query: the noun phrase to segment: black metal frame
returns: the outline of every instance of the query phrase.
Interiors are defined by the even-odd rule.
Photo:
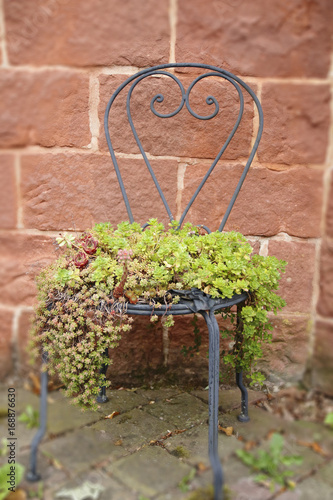
[[[182,225],[187,214],[202,188],[234,136],[242,119],[244,107],[243,91],[247,92],[252,98],[258,111],[259,123],[256,139],[235,190],[219,227],[219,232],[223,230],[254,157],[262,134],[263,126],[263,114],[259,100],[250,87],[238,77],[227,71],[211,65],[188,63],[170,63],[149,68],[141,71],[130,77],[119,86],[110,99],[105,112],[104,125],[107,142],[130,222],[134,222],[134,219],[111,140],[109,130],[109,114],[116,97],[129,85],[126,104],[127,118],[136,142],[171,221],[175,220],[173,216],[138,136],[132,119],[130,103],[133,90],[143,79],[156,75],[163,75],[172,79],[178,85],[181,95],[181,101],[177,109],[167,114],[161,114],[155,108],[155,103],[161,103],[164,99],[163,94],[158,94],[153,97],[150,104],[151,113],[161,118],[169,118],[178,114],[185,106],[191,115],[201,120],[208,120],[213,118],[219,113],[219,105],[216,98],[210,95],[205,99],[208,106],[214,105],[214,110],[211,114],[204,116],[198,114],[192,110],[189,101],[190,92],[198,81],[207,77],[222,78],[230,83],[237,92],[240,104],[238,116],[233,128],[185,209],[180,218],[178,228]],[[201,314],[206,322],[209,334],[209,455],[213,471],[214,481],[214,500],[223,500],[223,474],[218,455],[218,420],[219,378],[219,341],[220,335],[219,328],[215,315],[216,311],[237,305],[237,335],[242,336],[242,324],[240,313],[248,297],[247,293],[235,295],[230,299],[211,299],[207,301],[206,294],[201,293],[202,305],[201,309],[193,300],[181,299],[179,303],[168,306],[164,305],[154,311],[152,306],[141,304],[127,304],[127,314],[132,315],[182,315],[191,314],[195,311]],[[37,450],[46,428],[47,373],[43,371],[42,377],[40,428],[33,441],[31,448],[31,461],[28,476],[29,481],[35,481],[41,479],[36,470]],[[243,383],[243,372],[239,369],[236,374],[236,382],[241,392],[241,412],[238,418],[241,422],[249,421],[248,410],[248,397],[246,388]],[[176,75],[166,69],[189,68],[207,71],[196,76],[186,91],[182,83]],[[102,386],[96,401],[103,403],[107,401],[106,388]],[[47,354],[44,352],[43,361],[47,361]],[[100,370],[105,374],[107,365]],[[209,233],[209,228],[202,226]]]

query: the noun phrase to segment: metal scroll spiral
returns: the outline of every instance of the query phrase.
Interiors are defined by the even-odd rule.
[[[190,93],[195,85],[198,81],[209,76],[222,76],[217,73],[213,72],[201,75],[194,80],[190,85],[186,93],[182,84],[178,78],[174,75],[168,72],[162,71],[158,71],[153,74],[163,74],[173,79],[177,83],[180,89],[182,97],[181,102],[176,110],[172,112],[163,114],[159,112],[155,109],[155,102],[161,103],[165,100],[163,94],[158,94],[153,97],[150,104],[150,108],[154,115],[161,118],[167,118],[172,117],[178,114],[182,109],[185,103],[188,110],[191,115],[196,118],[202,120],[207,120],[211,119],[215,117],[219,111],[219,105],[216,98],[210,95],[206,97],[206,103],[210,106],[214,104],[215,108],[211,114],[207,115],[200,115],[195,112],[191,107],[189,101]]]

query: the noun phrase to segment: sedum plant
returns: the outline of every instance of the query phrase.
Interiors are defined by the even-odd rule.
[[[37,279],[38,299],[31,335],[30,347],[34,358],[40,355],[41,349],[46,349],[49,355],[48,366],[51,374],[57,372],[66,387],[66,394],[74,397],[74,402],[85,408],[96,408],[95,398],[101,384],[111,385],[99,371],[104,363],[112,363],[105,356],[105,349],[116,348],[123,332],[129,331],[133,320],[126,312],[127,303],[148,303],[156,309],[166,304],[171,306],[179,301],[179,296],[170,290],[186,290],[196,288],[216,298],[229,298],[238,293],[248,292],[248,299],[240,314],[244,332],[224,330],[222,336],[231,336],[234,340],[233,348],[223,355],[223,361],[237,368],[249,371],[262,354],[261,344],[270,341],[272,328],[268,316],[269,311],[275,313],[285,305],[283,299],[276,294],[281,273],[284,269],[285,263],[272,256],[266,257],[252,254],[252,248],[244,236],[236,232],[201,234],[199,228],[188,223],[179,229],[177,222],[172,222],[168,230],[155,219],[151,219],[144,231],[138,223],[121,222],[115,230],[109,223],[98,224],[81,236],[63,235],[56,240],[63,251],[57,261],[42,270]],[[224,310],[221,316],[233,320],[235,315],[232,310]],[[259,372],[252,372],[252,379],[259,382],[263,377]],[[173,317],[166,315],[164,325],[170,327],[173,323]],[[150,320],[155,321],[158,317],[153,313]]]

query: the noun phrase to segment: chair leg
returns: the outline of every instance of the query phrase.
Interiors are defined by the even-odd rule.
[[[106,395],[106,386],[102,386],[101,388],[100,386],[100,391],[96,399],[97,403],[98,403],[102,404],[107,402],[108,401],[108,397]],[[106,375],[108,364],[103,364],[103,365],[100,371],[100,374],[102,374]],[[104,353],[106,358],[107,356],[108,358],[108,348],[106,348]]]
[[[250,419],[248,413],[248,393],[246,388],[243,383],[243,370],[239,368],[236,368],[236,383],[241,392],[241,412],[237,419],[241,422],[248,422]],[[245,302],[242,302],[237,305],[237,318],[236,339],[236,343],[242,343],[243,339],[243,321],[241,315],[242,309],[245,305]]]
[[[209,454],[211,465],[213,470],[214,486],[214,500],[223,500],[223,473],[218,454],[218,410],[219,388],[219,367],[220,359],[219,344],[220,334],[218,325],[213,311],[201,312],[207,324],[209,333]]]
[[[242,370],[238,372],[236,372],[236,383],[239,388],[241,392],[241,412],[239,416],[237,417],[240,422],[247,422],[251,419],[250,418],[248,414],[248,393],[246,388],[243,383],[243,372]]]
[[[41,379],[40,405],[39,428],[31,443],[29,470],[26,475],[26,479],[31,482],[35,482],[41,480],[41,475],[37,473],[37,459],[38,447],[44,435],[46,430],[47,420],[47,405],[48,383],[48,374],[47,370],[41,372],[40,381]],[[42,355],[42,362],[44,366],[48,358],[48,354],[45,350]]]

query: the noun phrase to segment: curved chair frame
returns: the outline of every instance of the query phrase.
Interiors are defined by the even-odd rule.
[[[222,232],[256,153],[263,130],[263,114],[259,100],[251,88],[242,80],[228,71],[210,65],[190,63],[170,63],[149,68],[141,71],[130,77],[119,86],[110,99],[106,108],[104,120],[105,133],[108,146],[130,222],[135,222],[118,164],[117,157],[111,142],[109,127],[109,116],[112,105],[119,94],[128,87],[126,106],[127,118],[137,144],[170,220],[175,220],[156,177],[136,131],[131,114],[131,99],[134,88],[144,79],[156,75],[163,75],[172,79],[178,85],[181,95],[180,103],[176,110],[166,114],[162,114],[155,109],[155,104],[163,102],[164,98],[163,94],[158,94],[153,97],[150,104],[151,112],[156,116],[166,119],[177,115],[185,106],[190,114],[194,117],[201,120],[209,120],[215,117],[219,111],[219,104],[216,98],[210,95],[205,99],[208,106],[214,106],[214,111],[207,115],[199,115],[191,108],[189,100],[190,94],[197,82],[207,77],[221,78],[228,81],[235,89],[239,98],[239,111],[237,119],[231,131],[183,212],[179,221],[180,228],[193,203],[233,138],[238,128],[242,118],[244,109],[244,90],[251,96],[256,106],[259,118],[259,124],[256,137],[249,156],[222,220],[218,230]],[[223,500],[223,473],[218,454],[218,413],[219,369],[219,340],[220,336],[219,327],[215,317],[215,311],[237,305],[237,319],[236,336],[242,336],[242,328],[241,311],[249,294],[243,293],[236,295],[229,299],[212,299],[204,293],[196,291],[196,297],[189,291],[188,297],[182,298],[179,303],[168,306],[162,305],[158,310],[149,305],[137,304],[127,304],[127,314],[132,315],[184,315],[196,312],[200,313],[206,321],[209,334],[209,455],[213,471],[214,481],[214,500]],[[46,429],[46,416],[47,374],[45,371],[42,375],[41,410],[41,419],[40,428],[32,444],[30,468],[27,478],[33,481],[40,479],[36,471],[37,449]],[[186,91],[179,78],[167,69],[194,68],[207,71],[194,78]],[[236,373],[236,382],[241,392],[241,412],[238,418],[242,423],[249,420],[247,390],[243,384],[241,368]],[[101,403],[107,402],[106,389],[102,386],[97,400]],[[47,361],[47,353],[44,353],[43,362]],[[208,227],[202,226],[207,232],[211,232]],[[106,365],[101,372],[106,373]]]

